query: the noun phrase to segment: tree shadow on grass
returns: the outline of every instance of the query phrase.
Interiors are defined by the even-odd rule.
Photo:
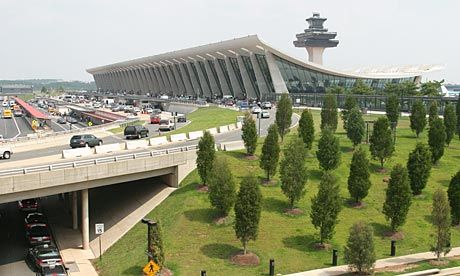
[[[178,195],[190,192],[196,190],[197,188],[201,183],[195,181],[187,185],[179,187],[179,188],[172,193],[172,195]]]
[[[246,157],[246,153],[245,152],[237,151],[224,151],[224,154],[227,156],[239,159],[248,160],[244,157]]]
[[[289,207],[289,205],[287,201],[288,200],[284,201],[280,199],[272,197],[267,197],[263,199],[264,209],[265,211],[277,213],[283,213],[284,209],[290,208]]]
[[[213,244],[209,244],[203,245],[200,249],[200,251],[205,255],[210,258],[217,259],[224,259],[222,260],[228,259],[234,254],[240,250],[240,248],[238,248],[232,245],[220,243],[211,243]]]
[[[132,266],[128,268],[123,271],[123,275],[140,275],[140,274],[142,271],[142,267],[136,266]]]
[[[204,223],[212,223],[214,218],[218,217],[218,211],[214,209],[210,208],[202,208],[200,209],[196,209],[184,211],[184,215],[188,220],[193,221]]]
[[[283,243],[286,247],[294,249],[303,252],[312,252],[316,251],[315,247],[314,247],[317,242],[317,240],[314,235],[308,234],[307,235],[303,235],[293,236],[283,238]]]
[[[392,230],[390,228],[388,225],[376,222],[371,222],[370,224],[372,227],[377,236],[381,237],[383,240],[386,236],[384,235]]]

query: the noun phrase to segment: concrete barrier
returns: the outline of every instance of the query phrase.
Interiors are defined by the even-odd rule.
[[[193,131],[195,132],[190,132],[188,133],[189,139],[192,139],[190,140],[201,138],[203,135],[203,131]]]
[[[176,142],[183,141],[187,140],[187,137],[185,133],[183,133],[179,134],[171,135],[170,138],[171,142]]]
[[[236,128],[239,129],[243,128],[242,127],[242,122],[237,122],[236,124]]]
[[[149,140],[141,139],[140,140],[126,141],[125,143],[127,151],[128,150],[143,148],[147,148],[149,145]]]
[[[115,144],[110,144],[98,146],[95,147],[95,152],[96,154],[107,153],[115,152],[119,151],[123,149],[125,145],[124,143],[113,143]]]
[[[214,135],[218,133],[217,128],[211,128],[206,130],[212,135]]]
[[[71,149],[63,150],[62,153],[62,158],[66,159],[71,158],[87,156],[95,154],[94,153],[94,149],[89,147],[84,147],[80,148]]]
[[[220,126],[219,129],[219,133],[224,133],[229,131],[228,126],[226,125],[224,126]]]
[[[230,131],[232,131],[236,129],[236,128],[235,124],[232,124],[228,125],[229,132]]]
[[[225,151],[227,151],[240,150],[245,148],[244,146],[244,142],[240,140],[241,141],[235,141],[222,143],[220,144],[220,148]]]
[[[150,146],[157,146],[169,143],[169,142],[166,136],[162,136],[158,137],[152,138],[150,140]]]

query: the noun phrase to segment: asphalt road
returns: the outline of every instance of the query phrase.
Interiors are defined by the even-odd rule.
[[[0,135],[2,135],[4,139],[8,139],[17,137],[22,136],[33,133],[33,132],[25,118],[21,117],[11,117],[13,118],[9,119],[0,118]]]

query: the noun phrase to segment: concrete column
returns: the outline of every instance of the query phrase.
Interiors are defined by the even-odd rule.
[[[223,95],[233,95],[225,77],[225,76],[218,59],[216,58],[214,58],[214,63],[218,79],[217,81],[219,81]]]
[[[186,92],[186,95],[189,95],[193,96],[194,94],[193,88],[190,80],[187,74],[186,64],[179,63],[178,65],[179,67],[180,73],[182,77],[184,84]]]
[[[118,90],[117,89],[116,81],[115,79],[112,73],[113,72],[108,72],[109,80],[110,78],[111,87],[112,91]]]
[[[238,66],[239,66],[243,82],[243,83],[245,87],[247,97],[253,99],[258,98],[258,96],[253,86],[252,87],[252,82],[248,72],[240,55],[237,55]]]
[[[120,91],[124,89],[123,86],[123,82],[121,77],[119,73],[120,73],[119,71],[115,71],[114,73],[115,77],[117,80],[118,91]]]
[[[143,84],[142,79],[141,79],[138,71],[137,68],[133,68],[132,70],[134,78],[135,78],[136,88],[135,92],[140,91],[144,90],[143,89]]]
[[[159,83],[161,91],[161,93],[166,93],[168,92],[165,85],[165,81],[163,79],[163,75],[161,74],[159,66],[155,66],[154,69],[155,74]]]
[[[204,98],[205,97],[212,97],[210,88],[209,87],[207,81],[205,77],[206,72],[203,72],[199,63],[197,62],[199,61],[195,61],[194,64],[196,68],[201,86]]]
[[[202,93],[202,90],[197,77],[192,67],[190,62],[187,62],[186,64],[191,80],[193,87],[194,96],[197,97],[201,97]]]
[[[95,80],[96,87],[97,89],[101,89],[101,82],[98,74],[94,74],[93,76],[94,82]]]
[[[307,53],[308,51],[309,61],[320,65],[324,64],[323,63],[323,53],[325,49],[326,48],[320,47],[306,47]]]
[[[134,82],[130,73],[130,70],[129,69],[125,69],[124,73],[125,75],[125,77],[128,83],[128,87],[127,92],[133,90],[135,90],[134,83]]]
[[[205,60],[203,62],[205,66],[205,70],[208,77],[209,82],[211,90],[211,94],[214,96],[222,96],[222,92],[218,84],[218,81],[215,76],[210,64],[208,63],[211,61]]]
[[[172,70],[177,84],[178,90],[177,96],[178,95],[185,95],[187,94],[185,89],[183,81],[179,72],[177,69],[176,64],[172,64],[171,67]]]
[[[89,200],[88,189],[85,189],[81,190],[81,196],[82,214],[81,212],[82,218],[82,241],[83,249],[87,251],[90,247],[89,246]]]
[[[151,94],[154,90],[153,81],[147,68],[145,67],[146,68],[142,68],[141,70],[143,73],[146,79],[147,83],[148,90],[147,93],[149,90]]]
[[[231,84],[233,89],[234,95],[234,97],[241,99],[245,98],[244,97],[244,87],[241,87],[236,76],[237,72],[234,71],[230,59],[227,57],[225,57],[225,61]]]
[[[77,195],[77,191],[73,191],[75,192],[72,192],[72,229],[76,230],[77,228],[78,230],[78,204],[77,199],[78,201]]]
[[[171,69],[169,65],[165,65],[164,68],[166,72],[166,73],[171,85],[171,91],[172,91],[174,96],[180,94],[179,91],[177,84],[173,75],[171,71]]]
[[[268,66],[271,76],[275,91],[275,93],[288,93],[287,87],[279,69],[273,56],[271,52],[267,51],[265,51],[265,55]]]
[[[153,82],[153,87],[154,89],[152,90],[154,94],[156,94],[160,93],[160,89],[161,90],[157,79],[154,72],[154,68],[149,66],[148,71],[150,74],[151,78]]]
[[[161,77],[162,77],[165,88],[165,92],[168,94],[170,94],[172,91],[171,85],[170,83],[164,67],[163,65],[161,66],[159,66],[158,70],[159,70]]]
[[[260,99],[265,99],[267,95],[270,91],[270,89],[267,85],[265,81],[265,79],[261,70],[257,59],[254,53],[250,53],[250,58],[251,62],[255,75],[260,95],[259,96]]]
[[[136,71],[138,72],[141,82],[140,81],[141,87],[142,94],[146,94],[148,91],[149,90],[146,77],[145,76],[142,69],[140,68],[139,67]]]

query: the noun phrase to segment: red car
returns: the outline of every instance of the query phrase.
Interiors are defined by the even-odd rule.
[[[150,123],[153,124],[159,124],[161,119],[160,116],[152,116],[150,119]]]
[[[19,209],[25,212],[33,212],[37,211],[38,207],[38,200],[35,198],[31,199],[22,200],[18,201],[18,205]]]
[[[26,226],[26,239],[29,245],[32,246],[40,245],[45,244],[50,244],[51,242],[51,234],[47,225],[48,224],[42,224],[36,223],[38,224],[32,224],[28,226]]]

